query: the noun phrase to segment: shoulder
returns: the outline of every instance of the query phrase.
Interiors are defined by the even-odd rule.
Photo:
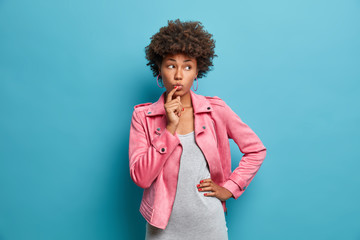
[[[225,107],[226,104],[224,100],[217,96],[204,96],[210,103],[211,105],[222,106],[220,107]]]
[[[133,117],[136,118],[142,118],[140,119],[144,118],[145,114],[143,113],[145,112],[147,107],[148,107],[152,104],[154,103],[148,102],[146,103],[142,103],[138,104],[133,107]]]
[[[232,115],[234,112],[230,106],[221,98],[217,96],[209,97],[211,96],[205,96],[206,98],[210,103],[217,114],[218,115],[222,118],[226,118],[225,119]]]
[[[151,105],[153,103],[151,102],[146,102],[148,103],[144,103],[138,104],[134,106],[134,110],[140,110],[147,106]]]

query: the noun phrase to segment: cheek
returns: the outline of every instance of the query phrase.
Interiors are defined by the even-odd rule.
[[[167,69],[165,69],[162,71],[162,75],[166,78],[171,78],[172,74],[173,76],[172,72]]]

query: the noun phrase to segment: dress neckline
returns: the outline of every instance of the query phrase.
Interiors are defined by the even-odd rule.
[[[194,131],[193,131],[191,132],[190,132],[186,134],[179,134],[177,133],[178,136],[183,137],[194,134]]]

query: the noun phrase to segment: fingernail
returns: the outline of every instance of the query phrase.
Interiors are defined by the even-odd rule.
[[[208,193],[204,193],[204,196],[208,195],[206,194]]]
[[[199,184],[196,186],[199,187],[201,185]]]
[[[201,191],[203,189],[199,188],[198,190]]]
[[[182,111],[184,111],[184,108],[182,108]]]
[[[204,181],[202,180],[199,182],[202,183]]]
[[[176,88],[177,88],[177,86],[173,87]]]

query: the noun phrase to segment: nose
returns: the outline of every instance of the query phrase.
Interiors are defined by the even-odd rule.
[[[176,80],[181,80],[182,78],[182,72],[181,68],[178,68],[175,73],[175,77],[174,75],[175,79]]]

